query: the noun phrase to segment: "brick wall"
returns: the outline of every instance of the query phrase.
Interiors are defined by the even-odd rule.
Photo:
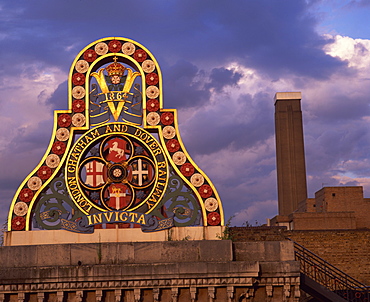
[[[287,237],[300,244],[328,262],[364,284],[370,285],[370,230],[366,229],[342,230],[299,231],[295,230],[289,231],[283,228],[275,227],[258,227],[246,228],[238,227],[231,229],[234,241],[260,241],[281,240]]]
[[[231,227],[230,231],[233,241],[275,241],[284,240],[286,237],[286,227]]]

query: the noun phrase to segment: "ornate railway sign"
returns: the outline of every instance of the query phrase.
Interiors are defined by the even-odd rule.
[[[221,202],[215,188],[207,177],[192,160],[186,151],[179,134],[176,111],[163,108],[162,82],[161,71],[153,55],[139,43],[125,38],[104,38],[89,45],[81,51],[73,62],[68,79],[69,89],[68,110],[56,110],[54,116],[54,129],[48,149],[38,165],[21,184],[11,204],[8,220],[8,231],[22,231],[34,229],[64,229],[76,232],[93,232],[94,228],[126,227],[140,226],[143,231],[159,231],[173,226],[222,225],[224,220]]]

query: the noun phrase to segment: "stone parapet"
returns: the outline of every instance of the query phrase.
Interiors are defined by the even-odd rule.
[[[197,227],[176,227],[156,232],[144,232],[139,228],[95,229],[93,233],[77,233],[64,230],[47,230],[25,231],[13,231],[5,232],[4,237],[4,246],[31,245],[71,244],[80,243],[103,242],[109,243],[124,242],[145,242],[164,241],[209,240],[219,239],[225,230],[225,226],[208,226],[206,227],[201,226]]]
[[[71,301],[102,302],[110,301],[121,302],[146,302],[165,301],[180,302],[199,301],[203,302],[262,301],[299,301],[299,263],[294,260],[291,242],[256,242],[248,243],[242,242],[233,244],[230,240],[199,241],[180,241],[82,244],[22,246],[0,247],[0,301],[18,302],[47,301],[67,302]]]
[[[216,240],[212,241],[202,240],[200,241],[178,241],[156,242],[135,242],[74,244],[42,245],[27,246],[5,247],[0,247],[0,266],[2,268],[51,266],[55,265],[62,266],[100,265],[156,263],[174,263],[185,262],[189,263],[198,262],[218,262],[233,261],[233,256],[232,247],[229,240]]]

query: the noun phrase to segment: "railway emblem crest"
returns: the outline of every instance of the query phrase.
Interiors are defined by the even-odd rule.
[[[25,178],[16,193],[10,207],[8,225],[8,231],[23,231],[41,229],[63,229],[75,232],[90,233],[95,229],[140,227],[145,232],[158,231],[175,226],[214,225],[224,225],[222,205],[216,189],[205,174],[190,157],[182,142],[177,122],[177,111],[163,108],[162,78],[159,66],[155,58],[143,45],[127,38],[104,38],[88,45],[78,54],[71,67],[68,80],[68,109],[55,111],[53,135],[45,154],[33,171]]]

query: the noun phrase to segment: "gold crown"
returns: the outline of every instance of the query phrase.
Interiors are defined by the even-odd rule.
[[[108,76],[114,76],[116,75],[121,77],[123,74],[126,68],[121,64],[119,63],[117,63],[117,57],[113,57],[114,63],[111,64],[106,67],[107,73],[108,71]]]

